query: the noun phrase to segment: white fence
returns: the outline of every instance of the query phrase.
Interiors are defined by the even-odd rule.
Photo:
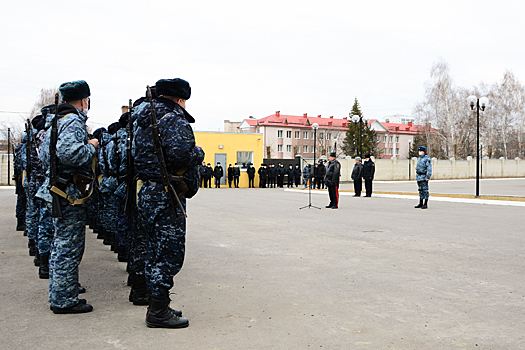
[[[410,160],[393,158],[391,159],[373,159],[376,165],[375,180],[415,180],[415,169],[417,162],[417,157]],[[467,160],[439,160],[432,157],[432,162],[433,172],[432,179],[467,179],[476,177],[476,159],[468,156]],[[525,177],[525,161],[518,158],[511,160],[503,158],[497,159],[490,159],[486,158],[481,160],[480,167],[482,178],[524,177]],[[337,160],[341,163],[341,181],[351,181],[350,177],[355,163],[355,159],[350,157]],[[313,163],[313,159],[303,159],[303,167],[305,162]]]

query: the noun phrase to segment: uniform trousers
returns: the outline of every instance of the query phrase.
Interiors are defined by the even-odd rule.
[[[419,198],[423,200],[427,199],[428,201],[429,197],[429,190],[428,181],[424,180],[425,181],[417,181],[419,194]]]
[[[366,179],[365,177],[365,185],[366,195],[367,197],[371,197],[372,193],[372,179]]]
[[[361,195],[362,187],[362,179],[361,177],[356,180],[353,181],[355,194],[356,196],[360,196]]]
[[[338,207],[339,198],[338,187],[338,186],[333,185],[328,185],[328,190],[330,201],[329,207]]]
[[[53,307],[64,308],[70,307],[78,304],[78,284],[79,286],[78,268],[83,256],[85,246],[86,216],[87,209],[85,204],[73,206],[68,204],[64,199],[60,198],[62,213],[62,218],[53,218],[54,231],[54,235],[49,264],[50,275],[49,282],[49,300]],[[51,209],[51,203],[46,203],[50,211]]]
[[[139,191],[138,196],[138,209],[140,224],[140,229],[144,230],[148,239],[145,257],[145,272],[147,284],[153,296],[162,296],[172,288],[174,284],[173,278],[181,269],[184,261],[185,251],[185,244],[186,222],[185,218],[176,220],[175,212],[169,201],[169,195],[165,192],[161,183],[157,184],[146,183]],[[184,207],[186,207],[186,199],[182,196],[181,201]],[[181,215],[181,211],[177,208],[177,216]]]

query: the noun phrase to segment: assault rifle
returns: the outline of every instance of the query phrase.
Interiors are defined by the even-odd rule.
[[[126,196],[124,210],[125,213],[130,214],[134,203],[135,196],[135,192],[133,188],[133,173],[134,163],[132,155],[133,130],[132,109],[132,101],[133,100],[129,99],[129,108],[128,106],[129,115],[128,122],[126,126],[126,133],[127,141],[126,146],[127,166],[127,177],[126,184],[127,182],[126,192]]]
[[[32,132],[32,127],[31,123],[29,119],[27,119],[26,130],[27,137],[26,150],[26,177],[28,182],[31,175],[32,167],[31,161],[32,145],[32,137],[33,139]]]
[[[58,163],[56,145],[57,147],[58,131],[58,107],[59,95],[57,92],[55,95],[55,109],[51,127],[49,150],[50,162],[50,177],[48,189],[50,190],[53,186],[63,189],[67,186],[67,180],[60,177]],[[59,199],[59,195],[53,191],[49,191],[52,197],[52,206],[51,217],[56,218],[62,218],[62,212]]]
[[[170,180],[175,177],[168,173],[166,164],[165,162],[163,150],[159,134],[158,125],[150,86],[147,86],[146,99],[150,104],[151,110],[150,115],[152,136],[155,153],[157,158],[164,188],[169,195],[171,204],[175,212],[176,220],[182,219],[188,217],[178,195],[173,185]],[[182,214],[179,216],[176,209],[176,205],[181,210]]]

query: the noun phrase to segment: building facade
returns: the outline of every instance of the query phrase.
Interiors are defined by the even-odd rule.
[[[312,158],[315,150],[316,157],[328,154],[335,149],[336,143],[342,145],[348,126],[348,118],[338,119],[332,117],[326,118],[319,116],[315,117],[311,117],[306,114],[302,116],[282,115],[278,110],[275,114],[259,119],[249,118],[242,121],[239,127],[241,133],[263,133],[264,154],[264,158],[285,159],[293,158],[299,155],[305,158]],[[316,123],[320,126],[316,132],[311,126]],[[316,137],[317,141],[314,148],[314,137]]]

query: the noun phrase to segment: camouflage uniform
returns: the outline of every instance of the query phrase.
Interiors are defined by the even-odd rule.
[[[22,184],[23,170],[23,165],[22,158],[25,151],[25,142],[24,142],[14,148],[15,155],[14,160],[14,173],[16,184],[16,189],[15,193],[17,194],[16,212],[17,224],[17,230],[25,231],[25,221],[27,201],[27,197]]]
[[[158,163],[154,149],[150,126],[150,103],[142,103],[137,110],[137,130],[134,136],[135,152],[135,164],[139,177],[144,183],[138,193],[139,230],[144,230],[148,237],[145,272],[148,285],[153,297],[166,295],[173,286],[173,278],[180,270],[183,264],[185,248],[185,236],[186,224],[185,219],[175,220],[174,210],[170,203],[168,194],[164,191]],[[199,177],[197,167],[204,160],[204,153],[200,147],[196,146],[193,131],[190,125],[194,120],[183,108],[170,100],[158,97],[153,101],[159,125],[159,132],[165,155],[166,164],[169,173],[176,174],[179,170],[187,168],[184,177],[192,193],[187,196],[193,196],[198,191]],[[181,200],[184,206],[187,200],[183,196]]]
[[[78,293],[78,267],[83,255],[85,244],[85,231],[87,203],[76,205],[71,205],[65,199],[60,198],[63,217],[52,219],[55,231],[51,252],[50,263],[49,300],[53,308],[68,308],[79,304]],[[58,123],[57,157],[60,164],[61,176],[66,178],[75,173],[92,176],[92,160],[96,150],[92,144],[88,144],[88,136],[86,125],[87,116],[72,105],[64,103],[59,106],[58,112],[59,116]],[[40,156],[47,175],[43,185],[39,190],[37,196],[47,202],[48,210],[52,201],[52,197],[48,189],[49,181],[49,148],[51,127],[45,134]],[[71,200],[79,200],[82,196],[77,185],[69,182],[65,191]]]
[[[424,156],[419,156],[416,168],[416,181],[417,181],[420,200],[429,200],[429,192],[428,181],[431,177],[432,173],[432,166],[430,157],[426,154],[422,155]]]
[[[41,255],[46,254],[50,254],[54,233],[54,229],[51,214],[50,205],[46,202],[37,197],[37,199],[40,204],[39,226],[38,231],[38,248]],[[38,160],[40,164],[40,171],[41,171],[37,177],[39,189],[44,184],[46,176],[48,173],[48,162],[42,162],[40,155],[42,152],[42,148],[47,131],[50,129],[54,114],[48,114],[49,110],[49,106],[42,108],[42,112],[46,119],[44,129],[40,131],[37,136],[38,141],[37,142],[39,156]]]
[[[114,243],[116,223],[117,207],[116,198],[113,194],[118,186],[118,180],[114,175],[111,170],[112,154],[111,142],[115,136],[106,131],[102,133],[101,147],[98,160],[100,172],[103,176],[99,188],[101,204],[101,222],[104,233],[104,244],[109,245],[113,245]]]

